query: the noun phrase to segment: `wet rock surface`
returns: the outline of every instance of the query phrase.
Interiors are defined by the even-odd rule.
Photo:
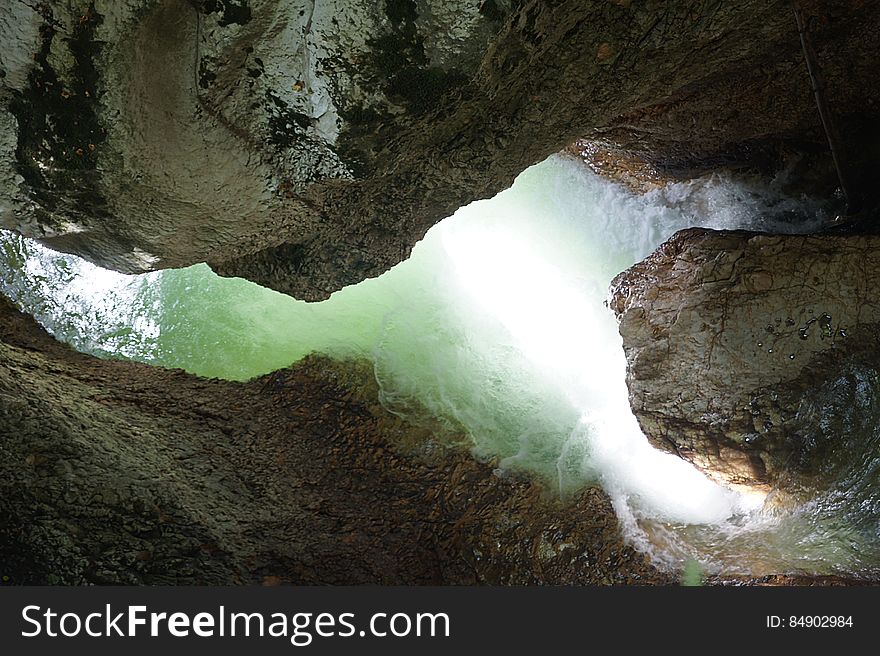
[[[0,189],[0,224],[119,271],[132,272],[185,265],[208,260],[218,264],[276,245],[292,274],[302,267],[305,244],[325,232],[326,248],[345,248],[349,260],[335,263],[340,270],[351,269],[345,280],[363,279],[363,238],[374,226],[361,226],[361,235],[347,235],[350,221],[367,223],[365,216],[349,218],[325,192],[352,187],[355,180],[372,176],[385,143],[403,127],[417,122],[446,94],[457,94],[475,73],[488,41],[510,10],[507,0],[488,3],[426,0],[233,0],[157,0],[49,2],[12,1],[13,13],[0,19],[0,123],[5,148]],[[316,280],[307,296],[326,296],[332,289]],[[391,258],[402,258],[395,244]]]
[[[381,273],[404,258],[429,227],[467,202],[496,194],[526,167],[582,138],[596,139],[615,160],[635,155],[658,170],[691,171],[731,164],[776,163],[785,154],[809,157],[810,170],[828,160],[789,1],[651,3],[638,1],[448,0],[205,0],[47,1],[10,0],[12,9],[0,19],[0,224],[111,268],[132,272],[208,261],[220,274],[243,277],[304,299],[319,299],[344,286]],[[878,87],[875,83],[880,11],[876,3],[804,1],[833,107],[855,162],[869,159],[877,148]],[[823,182],[833,190],[833,172]]]
[[[490,464],[477,463],[463,447],[435,434],[429,424],[414,427],[379,408],[370,366],[312,356],[290,368],[243,384],[197,378],[185,373],[130,363],[104,361],[76,353],[52,340],[33,321],[0,302],[0,560],[4,583],[107,584],[405,584],[668,583],[672,580],[623,543],[609,499],[600,489],[588,488],[564,503],[553,499],[540,484],[512,476],[496,477]]]
[[[855,235],[789,236],[693,229],[679,232],[644,261],[619,275],[613,282],[611,304],[618,317],[628,364],[627,380],[633,409],[652,444],[688,459],[710,475],[729,483],[792,492],[829,489],[843,481],[852,495],[860,487],[876,485],[873,474],[880,451],[876,428],[880,415],[877,392],[880,375],[880,301],[874,284],[880,268],[880,237]]]

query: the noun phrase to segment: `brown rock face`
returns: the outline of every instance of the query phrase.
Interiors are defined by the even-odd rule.
[[[880,416],[876,388],[880,367],[880,302],[876,284],[880,269],[880,236],[786,236],[695,230],[681,231],[649,257],[613,280],[613,309],[618,315],[627,361],[631,405],[648,437],[655,445],[683,456],[711,475],[733,484],[794,489],[824,484],[876,447],[875,425]]]
[[[5,582],[40,584],[416,584],[669,583],[671,578],[653,568],[642,555],[624,544],[608,497],[598,488],[587,489],[566,504],[549,498],[540,484],[511,477],[500,478],[464,450],[388,414],[378,403],[371,367],[310,357],[291,368],[244,384],[205,379],[137,364],[101,361],[61,346],[0,297],[0,558]]]

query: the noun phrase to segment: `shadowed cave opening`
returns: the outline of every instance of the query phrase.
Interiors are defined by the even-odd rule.
[[[200,376],[244,380],[282,368],[312,352],[371,360],[385,409],[417,422],[424,412],[454,434],[465,434],[476,458],[498,461],[498,476],[517,469],[536,475],[562,496],[589,484],[600,484],[611,497],[626,538],[661,567],[675,571],[694,559],[706,572],[753,575],[782,572],[875,576],[880,566],[880,537],[872,520],[878,503],[875,459],[865,458],[841,475],[839,487],[797,506],[781,508],[764,502],[763,495],[734,492],[712,482],[686,462],[650,447],[630,409],[625,382],[626,365],[614,316],[605,304],[611,278],[648,255],[677,230],[694,226],[786,233],[815,231],[829,217],[820,201],[784,196],[777,184],[715,175],[637,195],[592,173],[574,157],[554,156],[520,174],[514,185],[494,198],[469,204],[431,229],[406,260],[383,275],[344,289],[322,303],[304,303],[241,279],[219,278],[204,265],[132,276],[110,272],[3,232],[0,253],[6,273],[0,289],[59,339],[95,355],[183,369]],[[851,491],[848,480],[866,481]]]

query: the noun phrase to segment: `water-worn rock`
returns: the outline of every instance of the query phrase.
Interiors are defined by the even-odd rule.
[[[788,236],[693,229],[679,232],[647,259],[619,275],[612,283],[612,307],[618,316],[627,362],[631,405],[649,439],[656,445],[690,460],[706,472],[729,483],[794,490],[802,486],[825,488],[859,461],[867,463],[878,456],[876,426],[880,418],[880,295],[875,284],[880,274],[880,236]]]
[[[132,272],[208,261],[220,274],[240,276],[301,298],[318,299],[343,286],[376,275],[402,260],[430,226],[470,200],[490,196],[508,186],[521,170],[585,136],[651,159],[652,165],[686,169],[708,163],[747,161],[782,147],[795,152],[826,151],[789,1],[702,2],[487,0],[5,0],[0,20],[0,224],[117,270]],[[880,87],[874,83],[880,40],[880,5],[859,0],[824,2],[804,0],[835,112],[845,135],[858,134],[855,151],[868,153],[880,105]]]
[[[401,127],[422,120],[444,94],[455,95],[476,72],[488,42],[508,12],[510,1],[428,0],[89,0],[34,2],[7,0],[13,11],[0,17],[0,144],[0,224],[120,271],[134,272],[211,260],[217,264],[273,246],[281,247],[281,267],[292,273],[301,268],[304,245],[317,237],[327,249],[345,247],[345,257],[333,262],[348,281],[365,276],[357,241],[374,231],[371,205],[350,218],[334,195],[375,171],[378,154]],[[315,280],[307,296],[324,295],[339,283]],[[404,257],[394,243],[390,262]],[[360,235],[349,234],[351,221],[359,225]],[[390,157],[381,167],[396,168]]]
[[[512,475],[496,476],[490,463],[478,463],[452,437],[433,431],[429,421],[415,426],[387,413],[376,402],[378,392],[369,364],[313,356],[287,369],[243,384],[207,379],[133,363],[110,362],[79,354],[54,341],[37,324],[0,299],[0,577],[5,584],[255,584],[670,584],[678,576],[658,571],[624,542],[609,498],[598,488],[587,488],[564,502],[554,498],[541,484]],[[711,577],[710,584],[823,585],[854,582],[836,577],[766,576],[757,579]]]
[[[549,497],[540,483],[494,475],[492,465],[475,461],[467,451],[424,427],[410,425],[381,409],[371,365],[311,357],[289,368],[244,384],[207,379],[133,363],[108,362],[77,353],[51,339],[40,327],[0,299],[0,573],[4,583],[233,584],[239,583],[358,584],[406,584],[667,583],[673,580],[624,543],[608,497],[595,487],[564,503]]]

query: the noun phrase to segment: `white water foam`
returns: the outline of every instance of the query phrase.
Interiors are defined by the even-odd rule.
[[[686,462],[651,448],[630,411],[625,383],[625,361],[614,317],[604,303],[612,277],[649,254],[675,231],[692,226],[789,232],[814,230],[825,218],[815,202],[786,197],[771,186],[719,177],[668,186],[639,197],[595,175],[577,161],[556,156],[522,173],[512,188],[489,200],[472,203],[430,230],[409,259],[382,276],[341,291],[322,304],[304,304],[240,280],[218,279],[203,266],[131,279],[77,263],[71,276],[59,275],[57,257],[33,247],[2,289],[62,337],[80,348],[189,369],[200,374],[241,379],[281,367],[311,351],[372,357],[383,402],[389,410],[406,415],[419,406],[467,433],[477,456],[500,458],[501,468],[525,468],[549,479],[563,495],[590,482],[600,482],[611,497],[628,539],[663,564],[676,568],[693,556],[710,569],[729,571],[779,570],[791,563],[806,570],[823,568],[825,556],[804,547],[820,530],[783,528],[794,536],[781,537],[780,517],[759,508],[761,500],[715,485]],[[97,337],[119,329],[121,323],[131,335],[120,343]],[[849,552],[834,557],[843,570],[850,566]],[[72,298],[78,320],[68,318]]]

